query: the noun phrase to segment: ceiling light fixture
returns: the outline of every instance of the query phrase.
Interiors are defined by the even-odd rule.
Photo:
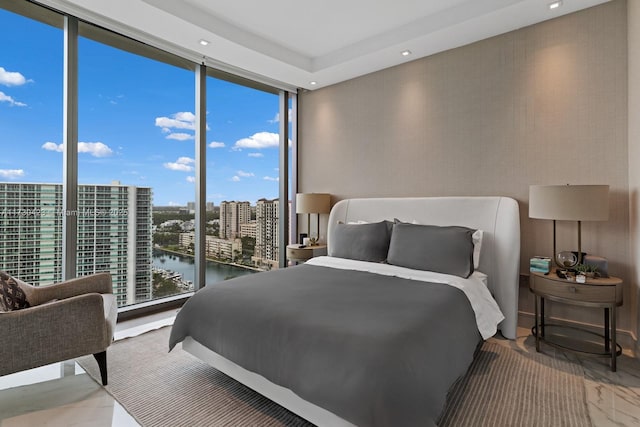
[[[200,45],[205,46],[207,46],[210,42],[206,40],[202,39],[199,41]]]
[[[316,81],[312,81],[311,80],[310,85],[315,85],[318,83]]]
[[[552,2],[548,6],[550,10],[553,10],[558,8],[562,5],[562,1],[560,0]]]
[[[400,53],[404,56],[409,56],[412,52],[409,50],[405,50]]]

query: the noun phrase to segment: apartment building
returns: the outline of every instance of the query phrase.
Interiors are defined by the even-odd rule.
[[[220,238],[225,239],[234,239],[240,236],[240,230],[241,224],[248,223],[251,219],[251,209],[250,202],[246,201],[223,201],[220,205]]]
[[[62,280],[62,220],[64,215],[76,215],[78,220],[77,259],[77,276],[108,270],[112,276],[114,292],[120,306],[151,299],[152,219],[152,189],[147,187],[124,186],[117,183],[110,185],[80,185],[78,191],[78,209],[75,213],[62,210],[62,184],[46,183],[15,183],[5,182],[0,184],[0,232],[4,237],[0,243],[0,266],[9,273],[37,286],[49,285]]]
[[[206,256],[209,257],[227,260],[233,260],[242,254],[242,241],[239,239],[234,239],[232,240],[216,238],[212,236],[205,236],[205,248]],[[195,232],[179,233],[179,245],[185,248],[191,248],[195,243]]]
[[[278,234],[279,226],[278,222],[279,214],[279,199],[270,200],[261,199],[256,202],[256,242],[254,255],[252,260],[256,266],[272,268],[278,268],[279,252],[279,239]]]

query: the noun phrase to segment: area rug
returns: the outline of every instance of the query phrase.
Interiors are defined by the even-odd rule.
[[[167,352],[170,326],[117,342],[108,349],[109,384],[106,388],[142,426],[312,426],[308,422],[193,357],[178,346],[171,353]],[[485,342],[466,376],[457,382],[450,392],[448,404],[443,413],[440,426],[552,426],[582,427],[591,425],[586,403],[582,368],[578,365],[542,354],[514,350],[493,342]],[[99,371],[93,358],[89,356],[77,360],[98,383]]]

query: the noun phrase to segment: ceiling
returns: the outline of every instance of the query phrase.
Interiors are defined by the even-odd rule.
[[[559,8],[550,11],[550,0],[267,0],[39,0],[43,3],[190,59],[284,88],[319,88],[506,32],[602,3],[609,0],[564,0]],[[207,46],[200,45],[200,40],[209,41]],[[404,50],[412,53],[403,57]]]

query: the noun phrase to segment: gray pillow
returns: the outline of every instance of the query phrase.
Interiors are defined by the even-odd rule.
[[[474,247],[472,237],[475,230],[459,226],[448,226],[444,227],[429,225],[418,225],[399,222],[395,224],[391,238],[387,261],[390,264],[420,270],[425,270],[454,275],[466,278],[474,272],[473,255]]]
[[[393,224],[387,221],[377,222],[378,223],[349,224],[337,223],[332,235],[331,248],[331,256],[350,259],[374,262],[383,262],[387,257]]]

